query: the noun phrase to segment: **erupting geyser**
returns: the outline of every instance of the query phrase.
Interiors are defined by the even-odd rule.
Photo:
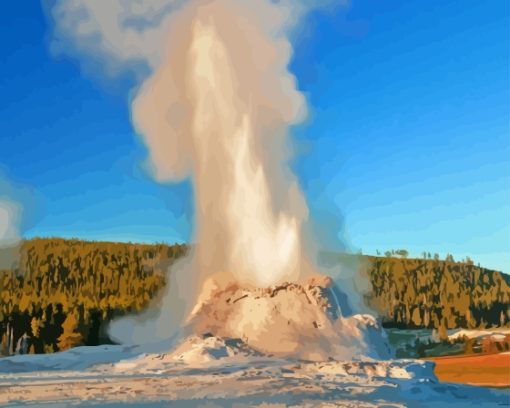
[[[297,182],[287,165],[290,152],[287,145],[287,128],[305,118],[305,101],[288,69],[292,49],[287,35],[308,9],[337,0],[54,0],[55,46],[61,50],[73,41],[72,52],[89,53],[107,74],[133,69],[138,80],[131,102],[133,124],[148,147],[154,178],[164,182],[188,179],[193,182],[195,206],[195,234],[189,255],[170,268],[165,292],[147,313],[113,322],[109,334],[124,344],[78,348],[46,356],[17,356],[0,359],[0,402],[10,405],[63,405],[210,406],[327,406],[358,407],[449,406],[464,408],[467,403],[498,407],[508,403],[508,394],[438,382],[433,373],[433,362],[420,360],[367,361],[392,357],[381,328],[372,315],[352,315],[354,304],[348,304],[343,275],[333,281],[315,261],[310,237],[306,237],[308,210]],[[320,261],[332,265],[339,257],[326,255]],[[0,240],[2,235],[2,205],[0,201]]]
[[[307,209],[294,179],[284,166],[286,126],[302,118],[304,108],[303,98],[295,88],[293,79],[286,69],[291,48],[282,31],[286,16],[282,14],[282,8],[263,1],[253,5],[248,2],[222,0],[207,2],[193,2],[178,14],[178,21],[170,25],[169,43],[163,63],[143,85],[133,104],[134,124],[145,138],[150,149],[157,178],[174,179],[189,173],[195,186],[197,248],[194,254],[194,274],[230,273],[237,282],[257,286],[266,286],[298,278],[302,265],[301,224]]]
[[[334,356],[353,357],[360,353],[368,355],[365,339],[358,330],[378,326],[369,318],[345,319],[340,315],[331,282],[321,278],[323,284],[301,281],[318,271],[307,259],[303,228],[308,211],[297,181],[286,164],[289,154],[286,138],[289,126],[302,120],[306,113],[305,101],[288,69],[292,48],[287,37],[289,31],[305,10],[322,2],[298,1],[191,0],[159,3],[115,1],[109,14],[91,2],[61,2],[56,10],[62,26],[79,39],[100,34],[99,49],[116,63],[144,60],[151,73],[138,88],[132,104],[133,122],[149,149],[154,176],[160,181],[177,181],[190,176],[194,186],[196,210],[195,245],[187,260],[171,270],[168,292],[161,301],[159,318],[139,322],[142,334],[146,335],[148,325],[167,336],[183,326],[185,334],[206,332],[219,337],[238,337],[257,350],[271,354],[301,356],[318,359]],[[126,334],[122,321],[113,325],[113,334],[121,341]],[[75,27],[70,24],[79,14],[82,22]],[[134,341],[143,340],[135,330]]]

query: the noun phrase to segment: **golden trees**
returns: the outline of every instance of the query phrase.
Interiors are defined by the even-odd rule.
[[[62,333],[58,339],[58,342],[60,350],[66,350],[73,347],[83,344],[83,339],[82,335],[78,332],[79,320],[73,311],[67,315],[67,316],[62,325]]]
[[[436,257],[432,259],[408,259],[385,257],[369,257],[371,262],[364,272],[372,284],[373,290],[367,298],[369,303],[384,319],[387,324],[393,324],[398,326],[427,327],[444,330],[459,327],[482,327],[507,324],[509,320],[510,301],[510,276],[498,272],[475,266],[472,261],[455,263],[450,255],[446,261],[441,261]]]
[[[29,334],[31,347],[37,352],[53,351],[79,344],[97,344],[108,341],[101,328],[113,317],[128,313],[136,313],[146,308],[164,286],[166,271],[174,261],[186,252],[185,246],[131,244],[55,239],[35,239],[23,242],[18,265],[15,270],[0,271],[0,335],[1,343],[0,352],[10,352],[23,333]],[[503,274],[478,267],[470,263],[457,263],[435,259],[410,259],[400,250],[396,257],[363,257],[364,271],[371,285],[371,292],[367,294],[367,302],[387,323],[405,327],[421,327],[440,328],[442,333],[448,328],[507,324],[510,320],[510,278]]]
[[[164,285],[165,271],[175,259],[184,253],[185,246],[146,245],[55,239],[34,239],[22,243],[18,265],[15,270],[0,271],[0,335],[9,350],[11,328],[15,326],[13,342],[16,342],[20,334],[29,332],[31,345],[38,352],[61,349],[83,342],[93,344],[109,340],[101,336],[100,327],[114,316],[140,311],[148,306],[149,302]],[[71,329],[74,318],[79,324]],[[62,332],[64,323],[67,331]]]

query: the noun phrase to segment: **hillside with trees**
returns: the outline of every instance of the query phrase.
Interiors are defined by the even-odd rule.
[[[448,255],[445,260],[440,260],[437,255],[424,254],[423,259],[408,259],[405,250],[393,254],[387,253],[385,257],[368,256],[365,271],[371,283],[371,292],[367,296],[367,303],[383,317],[383,321],[386,325],[403,328],[434,328],[439,330],[440,335],[444,335],[446,329],[461,328],[483,328],[506,325],[510,320],[510,276],[475,265],[470,259],[455,263],[452,256]]]
[[[22,242],[19,259],[13,268],[0,271],[0,354],[53,352],[80,345],[95,345],[110,341],[105,332],[106,323],[119,316],[143,311],[165,286],[165,271],[187,251],[184,245],[114,243],[56,239],[34,239]],[[510,276],[474,265],[471,261],[456,262],[450,257],[444,261],[426,256],[422,259],[406,259],[407,253],[388,253],[385,257],[365,256],[360,259],[360,273],[365,274],[371,285],[371,290],[366,296],[366,301],[382,318],[385,325],[406,328],[434,328],[444,331],[448,328],[465,327],[487,327],[507,324],[510,319]]]
[[[23,242],[17,267],[12,270],[0,270],[0,354],[11,354],[17,350],[39,353],[57,351],[84,344],[93,345],[109,341],[104,332],[105,323],[118,316],[142,311],[165,284],[165,271],[173,261],[185,253],[185,246],[131,244],[55,239],[34,239]]]

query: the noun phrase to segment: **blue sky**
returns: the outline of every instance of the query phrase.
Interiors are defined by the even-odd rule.
[[[353,0],[349,9],[330,14],[313,12],[293,38],[295,53],[291,66],[301,90],[308,96],[311,114],[306,123],[293,129],[296,156],[291,163],[300,180],[325,245],[335,249],[343,246],[368,253],[406,247],[414,256],[424,252],[451,253],[458,259],[468,256],[485,266],[510,272],[510,249],[509,6],[507,1],[482,2],[473,0],[424,2],[417,0]],[[181,242],[189,240],[193,222],[192,189],[189,183],[161,185],[153,181],[142,166],[148,152],[131,127],[127,101],[132,82],[128,76],[109,82],[97,75],[83,74],[77,61],[52,56],[49,51],[50,28],[38,2],[7,2],[0,16],[0,124],[0,173],[35,192],[25,204],[30,211],[23,226],[23,236],[59,236],[92,239]]]

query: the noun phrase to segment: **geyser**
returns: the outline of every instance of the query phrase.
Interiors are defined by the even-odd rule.
[[[367,354],[358,328],[371,326],[362,319],[346,321],[338,312],[338,306],[322,295],[332,286],[296,282],[320,270],[307,260],[303,227],[309,213],[297,181],[287,165],[289,156],[288,127],[301,121],[306,115],[305,101],[288,69],[292,48],[287,35],[305,10],[322,2],[256,0],[198,0],[165,2],[112,0],[104,11],[94,1],[59,2],[54,11],[57,21],[57,32],[69,33],[83,51],[89,50],[88,38],[93,39],[100,54],[108,56],[107,65],[118,67],[119,63],[131,67],[143,60],[150,73],[144,78],[132,101],[133,124],[148,145],[154,177],[161,181],[178,181],[189,176],[193,182],[195,197],[195,245],[187,259],[171,269],[167,292],[160,300],[158,317],[146,315],[112,325],[112,335],[123,342],[129,334],[134,342],[147,341],[147,336],[168,337],[184,325],[184,334],[209,332],[215,336],[244,338],[249,345],[264,353],[324,358]],[[215,320],[219,315],[226,316],[224,320]],[[275,292],[275,287],[285,288]]]
[[[307,211],[296,181],[285,167],[285,141],[287,126],[302,118],[304,107],[303,98],[295,88],[294,81],[286,69],[291,48],[281,32],[284,18],[281,8],[266,2],[258,2],[256,6],[240,1],[223,0],[209,2],[193,2],[174,17],[179,20],[170,25],[169,43],[163,63],[144,84],[133,103],[134,122],[150,148],[157,178],[165,180],[181,176],[184,170],[190,174],[195,188],[197,245],[194,255],[194,273],[214,274],[229,273],[237,282],[257,286],[265,286],[299,278],[302,265],[301,225]]]

